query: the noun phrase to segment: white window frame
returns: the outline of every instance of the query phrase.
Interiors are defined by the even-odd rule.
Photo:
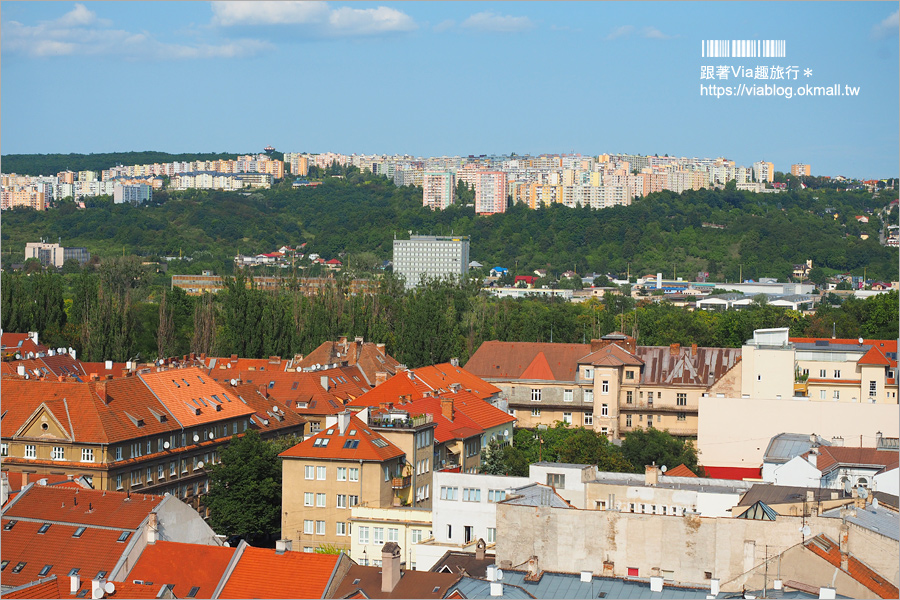
[[[348,468],[348,480],[351,482],[359,482],[359,467]]]
[[[326,473],[327,475],[326,467],[322,466],[317,466],[316,469],[316,479],[322,481],[326,480]]]
[[[572,423],[572,413],[570,412],[564,412],[563,415],[563,423],[571,425]]]
[[[310,507],[314,506],[315,496],[313,492],[304,492],[304,506]]]
[[[336,536],[347,536],[347,523],[339,521],[336,524]]]
[[[372,535],[373,544],[380,546],[384,544],[384,527],[373,527],[373,537]]]
[[[314,480],[315,472],[315,467],[312,465],[305,465],[305,479],[308,480]]]
[[[679,406],[686,406],[687,404],[687,393],[676,393],[676,405]]]
[[[593,413],[591,412],[585,412],[583,418],[583,424],[586,426],[592,426],[593,424]]]
[[[603,380],[601,384],[601,394],[604,395],[608,395],[609,393],[609,381],[607,380]]]
[[[82,448],[82,455],[81,462],[87,462],[94,463],[94,453],[92,448]]]
[[[316,520],[316,535],[320,535],[324,536],[326,532],[325,531],[325,526],[326,522],[323,520]]]
[[[535,402],[539,402],[541,401],[542,393],[542,389],[540,388],[532,388],[531,391],[531,401]]]
[[[573,402],[574,398],[574,394],[572,389],[564,389],[564,402]]]
[[[608,404],[602,404],[601,407],[601,416],[604,417],[608,417],[609,415],[609,408]]]
[[[584,402],[589,403],[593,403],[594,393],[592,389],[585,389],[584,392]]]
[[[60,446],[55,446],[52,448],[52,452],[51,456],[52,460],[64,460],[65,455],[65,451],[64,447]]]
[[[487,530],[487,536],[486,543],[495,543],[496,541],[496,528],[492,527],[488,527]]]
[[[336,494],[336,508],[347,508],[347,496],[344,494]]]
[[[312,519],[304,519],[304,534],[309,535],[314,535],[315,531],[315,521]]]
[[[337,476],[336,480],[339,481],[347,481],[347,468],[345,467],[337,467]]]
[[[327,495],[324,493],[316,493],[316,507],[320,507],[322,508],[326,507],[327,501]]]
[[[369,526],[361,526],[357,528],[358,532],[358,538],[360,544],[369,544]]]
[[[534,417],[540,417],[541,415],[541,409],[539,408],[532,408],[531,412],[531,416]]]
[[[388,532],[387,539],[388,542],[399,542],[399,528],[388,528]]]

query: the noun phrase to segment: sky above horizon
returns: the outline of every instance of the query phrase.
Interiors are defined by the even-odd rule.
[[[900,158],[900,66],[898,59],[898,2],[25,2],[3,1],[0,16],[1,153],[87,153],[152,150],[171,152],[256,152],[269,144],[284,152],[445,155],[573,153],[624,153],[729,158],[746,167],[761,159],[786,172],[794,162],[810,164],[814,175],[878,178],[897,176]],[[786,56],[775,58],[704,58],[700,51],[706,39],[785,41]],[[702,96],[701,85],[789,87],[793,95]],[[858,96],[800,96],[807,86],[859,87]],[[742,68],[755,72],[766,66],[767,79],[736,77]],[[788,70],[788,80],[770,78],[775,66]],[[713,79],[700,79],[705,67],[712,67]]]

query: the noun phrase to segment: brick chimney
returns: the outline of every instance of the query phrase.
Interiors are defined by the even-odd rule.
[[[387,354],[386,353],[385,344],[383,343],[377,343],[375,346],[377,351],[383,355]]]
[[[670,356],[678,356],[680,353],[680,344],[678,343],[673,343],[675,344],[670,344]]]
[[[484,560],[486,544],[483,539],[479,538],[478,543],[477,541],[475,553],[476,560]]]
[[[148,520],[146,536],[146,540],[148,544],[155,544],[158,539],[158,515],[152,511],[148,516]]]
[[[601,349],[605,344],[603,340],[597,339],[592,339],[590,343],[590,349],[592,353],[597,351]]]
[[[384,371],[379,371],[375,373],[375,386],[379,385],[386,382],[388,377],[388,373]]]
[[[104,404],[108,405],[109,401],[107,391],[107,383],[105,380],[97,381],[95,386],[95,390],[98,396]]]
[[[841,558],[841,569],[845,571],[849,571],[849,526],[845,523],[843,523],[840,528],[839,539],[839,546]]]
[[[391,593],[399,582],[401,577],[400,562],[401,564],[401,551],[399,545],[394,542],[387,542],[382,549],[382,585],[381,592],[387,594]]]
[[[441,398],[441,407],[442,415],[449,420],[453,422],[454,416],[454,406],[452,398]]]
[[[698,347],[696,343],[692,343],[691,348],[691,356],[696,357],[698,353]]]
[[[265,384],[261,384],[258,389],[259,393],[265,398],[268,398],[269,394],[267,385]]]
[[[659,468],[654,464],[645,466],[645,485],[652,487],[654,487],[658,484]]]

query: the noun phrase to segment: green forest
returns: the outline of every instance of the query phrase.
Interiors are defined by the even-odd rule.
[[[471,240],[470,258],[488,267],[503,266],[520,275],[541,267],[556,275],[568,270],[638,276],[659,271],[693,280],[698,271],[708,271],[713,281],[775,277],[786,282],[793,265],[810,259],[827,273],[846,272],[887,280],[896,277],[897,252],[879,244],[880,219],[874,213],[891,201],[886,192],[875,198],[865,191],[805,190],[779,194],[758,194],[728,189],[654,193],[629,205],[598,210],[557,205],[533,210],[518,204],[502,215],[476,216],[472,207],[458,206],[435,212],[421,206],[421,187],[398,188],[382,177],[349,168],[343,180],[326,176],[321,186],[292,189],[288,180],[267,191],[233,192],[191,190],[155,193],[153,203],[145,206],[115,205],[107,198],[88,199],[88,208],[82,211],[69,201],[41,213],[22,208],[5,212],[2,233],[4,268],[23,260],[25,242],[59,238],[64,246],[83,246],[99,257],[134,255],[143,257],[184,256],[192,260],[170,262],[171,272],[199,273],[203,268],[230,275],[235,254],[270,252],[285,244],[295,246],[306,242],[305,251],[352,264],[355,256],[367,264],[391,259],[393,238],[415,233],[469,235]],[[869,224],[859,223],[854,216],[871,214]]]

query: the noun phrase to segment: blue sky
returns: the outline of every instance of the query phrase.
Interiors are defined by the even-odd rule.
[[[0,147],[3,153],[103,152],[132,150],[254,152],[270,144],[283,151],[441,155],[507,153],[618,152],[730,158],[742,165],[765,159],[784,172],[795,162],[811,163],[814,174],[878,177],[898,175],[899,120],[898,2],[409,2],[389,3],[291,2],[2,2]],[[700,97],[700,84],[740,84],[860,87],[858,97],[762,97]],[[702,39],[786,40],[786,58],[704,59],[699,52]],[[700,80],[701,66],[796,66],[801,73],[796,81]]]

